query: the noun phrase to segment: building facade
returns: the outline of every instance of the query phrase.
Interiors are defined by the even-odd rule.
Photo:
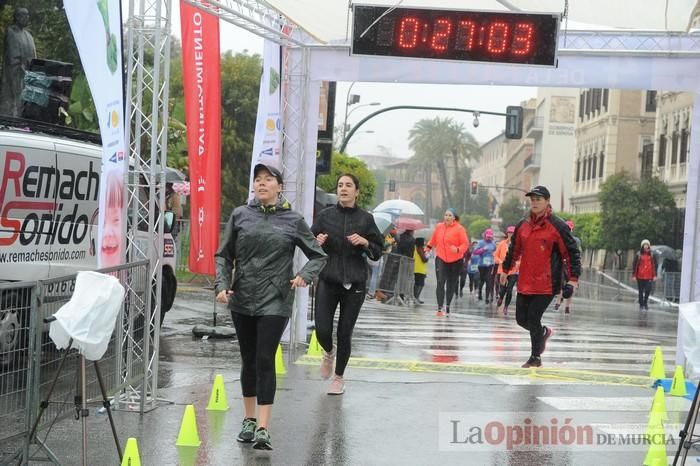
[[[581,89],[579,93],[575,133],[576,139],[576,146],[573,166],[572,189],[570,200],[570,210],[574,213],[597,212],[601,209],[598,197],[600,186],[608,176],[625,171],[634,178],[641,177],[642,153],[653,148],[656,114],[656,91],[608,89]]]

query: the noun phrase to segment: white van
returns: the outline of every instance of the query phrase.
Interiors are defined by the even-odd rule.
[[[13,281],[32,281],[74,274],[82,270],[92,270],[97,267],[96,250],[97,219],[102,150],[94,134],[77,131],[42,123],[27,123],[32,130],[18,129],[18,120],[0,121],[0,282]],[[21,344],[23,329],[29,325],[28,315],[29,303],[18,303],[4,292],[0,299],[0,367],[3,354],[8,354]],[[177,285],[175,277],[176,252],[172,236],[168,232],[164,237],[162,318],[172,305]],[[137,241],[148,241],[146,233],[137,232]]]

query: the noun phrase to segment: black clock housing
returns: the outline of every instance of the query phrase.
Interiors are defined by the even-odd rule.
[[[353,9],[352,55],[388,56],[418,58],[551,66],[556,66],[557,41],[560,21],[560,14],[550,14],[455,10],[420,8],[407,8],[354,4]]]

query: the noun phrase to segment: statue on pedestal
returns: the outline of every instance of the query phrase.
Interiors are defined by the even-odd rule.
[[[14,16],[15,22],[9,26],[6,32],[4,46],[2,73],[0,83],[0,115],[21,116],[22,110],[22,105],[20,97],[23,87],[23,79],[32,59],[36,58],[36,49],[32,35],[25,29],[29,22],[29,11],[25,8],[17,8]]]

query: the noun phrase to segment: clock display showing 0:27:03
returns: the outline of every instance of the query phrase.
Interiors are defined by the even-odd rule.
[[[433,19],[429,21],[422,21],[420,17],[410,15],[397,18],[393,22],[392,43],[387,43],[388,35],[384,35],[384,41],[377,39],[377,46],[387,46],[403,52],[426,50],[438,55],[442,53],[472,53],[494,57],[527,58],[537,50],[536,38],[536,26],[533,22],[521,19],[511,22],[500,19],[480,21],[468,18],[455,19],[446,17]]]

